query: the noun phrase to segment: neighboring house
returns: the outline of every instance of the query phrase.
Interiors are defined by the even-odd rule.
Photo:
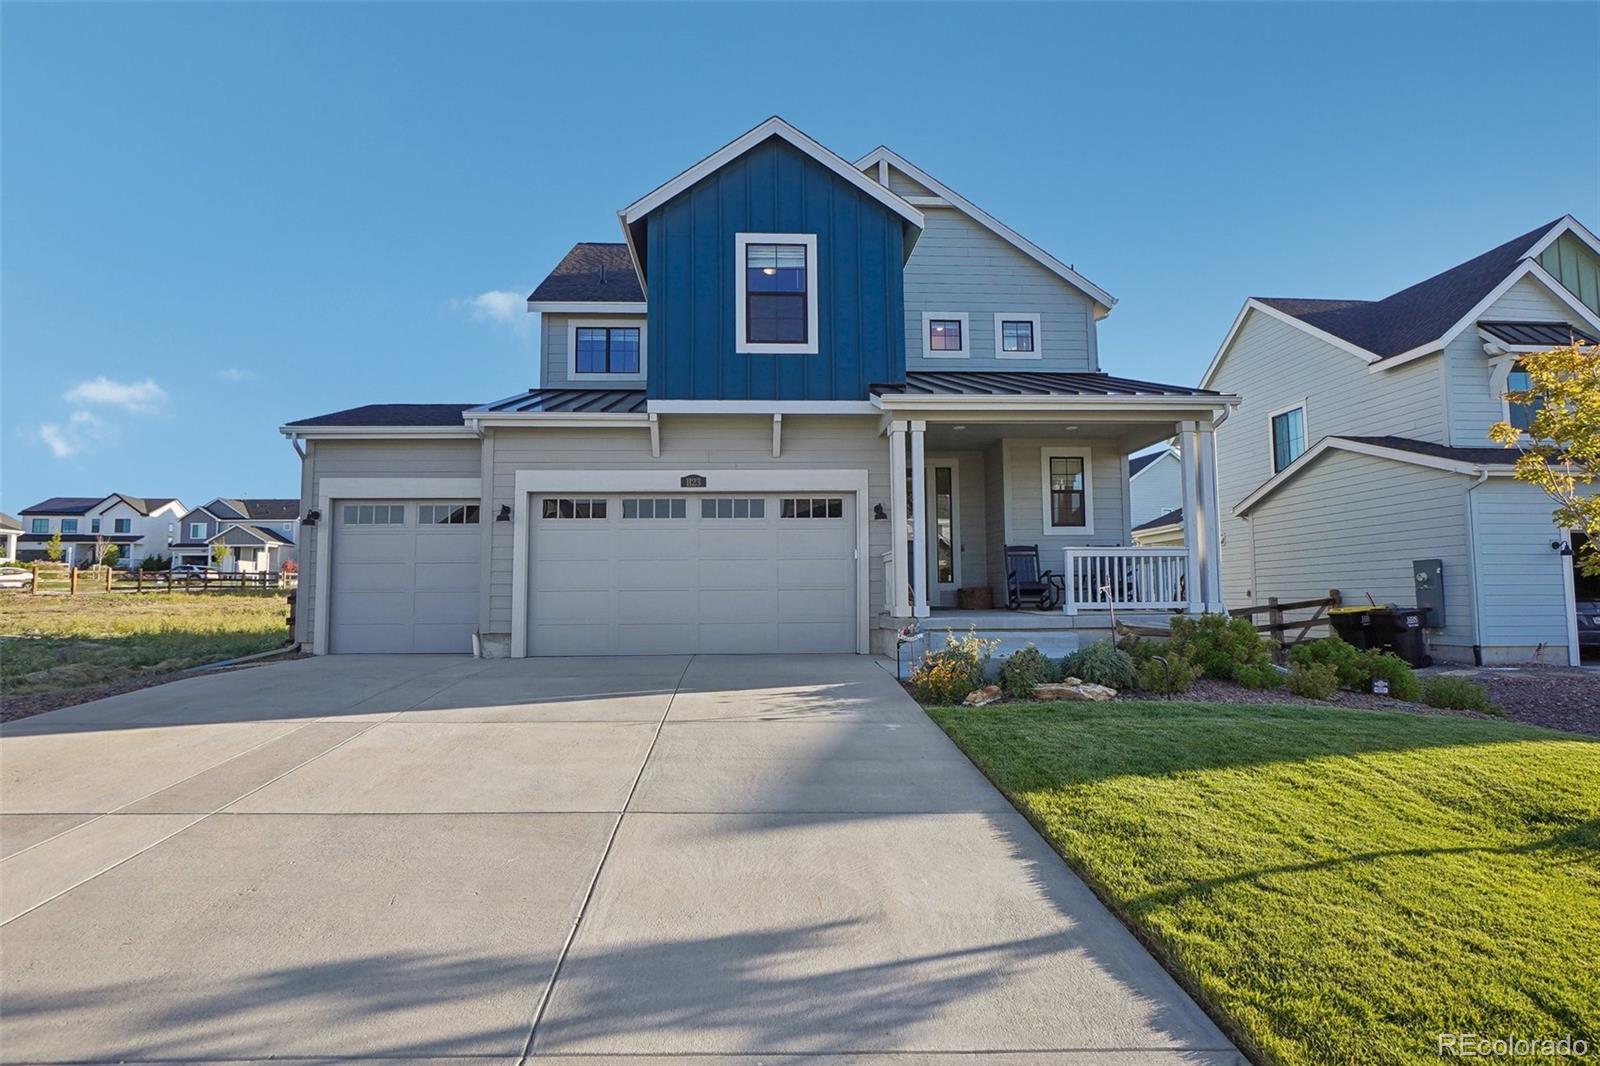
[[[136,565],[151,554],[164,554],[185,506],[176,498],[146,498],[117,493],[101,497],[52,497],[19,512],[25,527],[18,544],[18,559],[39,560],[48,558],[48,544],[59,533],[63,549],[63,561],[75,566],[92,564],[97,545],[115,545],[119,552],[119,565]]]
[[[18,541],[22,531],[22,527],[18,519],[0,512],[0,560],[9,561],[17,559]]]
[[[216,498],[206,504],[184,513],[178,523],[178,534],[171,547],[173,565],[216,565],[214,551],[216,543],[227,549],[220,568],[226,572],[277,572],[297,559],[295,542],[300,505],[298,499],[262,499]]]
[[[1175,448],[1168,446],[1162,450],[1132,457],[1129,461],[1129,486],[1131,502],[1131,520],[1137,526],[1181,507],[1183,496],[1181,468],[1181,457]]]
[[[1231,606],[1319,596],[1336,587],[1349,600],[1414,604],[1439,582],[1441,609],[1429,616],[1433,655],[1458,661],[1576,660],[1578,646],[1569,537],[1551,523],[1552,504],[1538,489],[1512,479],[1514,453],[1488,439],[1490,424],[1505,418],[1524,425],[1532,412],[1507,403],[1505,393],[1519,385],[1518,355],[1600,336],[1600,248],[1593,234],[1568,215],[1389,297],[1377,300],[1247,299],[1202,381],[1202,386],[1242,395],[1244,401],[1217,431],[1219,489],[1224,509],[1222,553],[1226,598]]]
[[[1130,577],[1118,589],[1144,606],[1220,607],[1211,432],[1234,398],[1207,391],[1120,379],[1102,369],[1095,331],[1115,300],[1091,281],[885,147],[851,163],[774,117],[621,210],[622,243],[577,245],[529,297],[542,337],[539,386],[486,404],[376,404],[292,422],[281,428],[303,450],[301,507],[306,524],[297,635],[317,652],[471,650],[509,656],[711,652],[861,652],[891,646],[896,630],[978,586],[1004,598],[1007,544],[1037,547],[1044,568],[1074,568],[1068,607],[1100,613],[1091,569],[1132,566],[1127,454],[1177,436],[1197,499],[1186,502],[1190,551],[1160,580]]]
[[[1133,543],[1142,547],[1178,547],[1184,545],[1183,509],[1180,507],[1159,515],[1133,527],[1131,532]]]

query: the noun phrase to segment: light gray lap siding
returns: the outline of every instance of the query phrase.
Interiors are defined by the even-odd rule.
[[[691,470],[703,472],[732,469],[861,469],[869,475],[868,514],[876,502],[888,507],[888,447],[875,417],[853,418],[792,415],[783,418],[781,458],[772,457],[772,423],[769,416],[662,416],[660,458],[651,457],[649,434],[639,429],[583,429],[493,430],[493,483],[489,493],[493,508],[514,502],[516,473],[520,470]],[[487,634],[506,635],[511,629],[514,539],[512,523],[494,523],[490,538]],[[888,522],[870,521],[868,550],[869,606],[874,612],[883,601],[881,555],[890,549]]]
[[[1449,387],[1448,402],[1451,444],[1459,446],[1493,446],[1487,432],[1490,426],[1506,417],[1503,396],[1492,387],[1489,359],[1482,338],[1475,327],[1468,327],[1445,351]],[[1532,277],[1525,277],[1512,286],[1481,318],[1485,320],[1527,321],[1576,321],[1577,316]]]
[[[951,208],[927,208],[925,214],[927,224],[904,271],[908,369],[978,369],[1018,371],[1082,371],[1098,369],[1092,302],[1056,275],[983,226]],[[1038,359],[996,358],[994,333],[996,315],[1011,313],[1039,313],[1042,357]],[[924,358],[923,312],[968,313],[967,359]]]
[[[1121,451],[1113,440],[1091,438],[1050,440],[1022,438],[1003,441],[1005,460],[1005,544],[1039,546],[1041,568],[1061,572],[1064,564],[1063,547],[1114,546],[1131,544],[1123,501],[1124,485]],[[1093,526],[1092,532],[1067,535],[1045,533],[1043,452],[1055,446],[1090,449],[1089,479]]]
[[[579,325],[624,321],[639,328],[642,344],[646,333],[646,315],[577,315],[550,313],[541,313],[541,376],[539,384],[544,387],[558,387],[572,385],[582,388],[642,387],[647,379],[649,368],[647,352],[640,374],[634,375],[607,375],[603,378],[588,377],[575,382],[569,372],[569,325],[575,322]]]
[[[1472,518],[1478,565],[1477,582],[1482,601],[1483,645],[1515,647],[1528,656],[1542,650],[1542,658],[1563,663],[1568,636],[1567,605],[1563,571],[1571,561],[1550,547],[1560,535],[1552,520],[1553,505],[1538,487],[1496,476],[1474,491]]]

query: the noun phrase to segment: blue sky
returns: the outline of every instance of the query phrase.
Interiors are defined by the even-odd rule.
[[[275,428],[284,421],[373,401],[486,402],[533,384],[537,344],[530,315],[508,313],[575,240],[618,240],[615,210],[768,115],[779,113],[850,159],[884,142],[1076,267],[1121,300],[1101,331],[1102,363],[1113,372],[1186,384],[1196,381],[1246,295],[1380,296],[1568,212],[1600,226],[1600,88],[1586,59],[1600,51],[1600,5],[891,5],[887,6],[51,5],[5,5],[0,46],[2,509],[13,512],[49,494],[296,495],[297,461]]]

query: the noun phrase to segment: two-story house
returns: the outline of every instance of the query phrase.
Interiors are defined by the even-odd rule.
[[[1232,606],[1315,597],[1338,588],[1347,601],[1429,606],[1430,643],[1434,657],[1460,661],[1577,661],[1579,648],[1570,534],[1552,525],[1552,504],[1539,490],[1511,478],[1515,454],[1490,441],[1487,430],[1502,418],[1524,425],[1531,414],[1507,403],[1506,392],[1520,387],[1518,356],[1600,336],[1600,245],[1585,227],[1568,215],[1395,294],[1377,300],[1252,298],[1246,301],[1200,383],[1244,398],[1217,434],[1224,594]]]
[[[220,543],[225,549],[221,569],[226,572],[281,572],[285,564],[297,561],[296,542],[300,504],[298,499],[270,498],[215,498],[207,503],[184,513],[178,523],[178,536],[171,545],[172,566],[193,565],[214,566],[216,545]]]
[[[300,638],[318,652],[445,651],[521,656],[688,652],[864,652],[889,645],[897,628],[955,604],[959,589],[987,589],[1003,603],[1009,583],[1008,547],[1036,550],[1042,567],[1064,573],[1065,610],[1102,619],[1109,600],[1159,609],[1220,607],[1212,433],[1233,399],[1216,392],[1119,378],[1102,369],[1095,331],[1115,300],[1096,284],[886,147],[850,163],[782,120],[773,117],[620,210],[621,242],[578,244],[529,297],[542,337],[539,386],[489,403],[371,405],[292,422],[281,428],[303,453]],[[1181,445],[1189,546],[1153,552],[1131,547],[1127,456],[1173,436]]]
[[[41,560],[47,558],[49,542],[58,534],[62,545],[62,560],[73,566],[94,563],[95,550],[104,546],[116,546],[121,566],[137,565],[150,555],[164,553],[173,533],[177,517],[183,513],[184,505],[176,498],[148,498],[116,493],[101,497],[52,497],[19,512],[25,526],[17,546],[19,560]]]

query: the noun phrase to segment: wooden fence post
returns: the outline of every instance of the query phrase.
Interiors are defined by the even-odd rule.
[[[78,572],[76,566],[69,566],[69,595],[75,596],[77,594],[78,576]]]
[[[104,585],[105,591],[109,592],[111,589],[113,567],[106,565],[104,576]]]
[[[1272,595],[1268,600],[1268,621],[1272,627],[1273,661],[1281,664],[1284,652],[1283,610],[1279,606],[1280,602],[1278,597]]]

